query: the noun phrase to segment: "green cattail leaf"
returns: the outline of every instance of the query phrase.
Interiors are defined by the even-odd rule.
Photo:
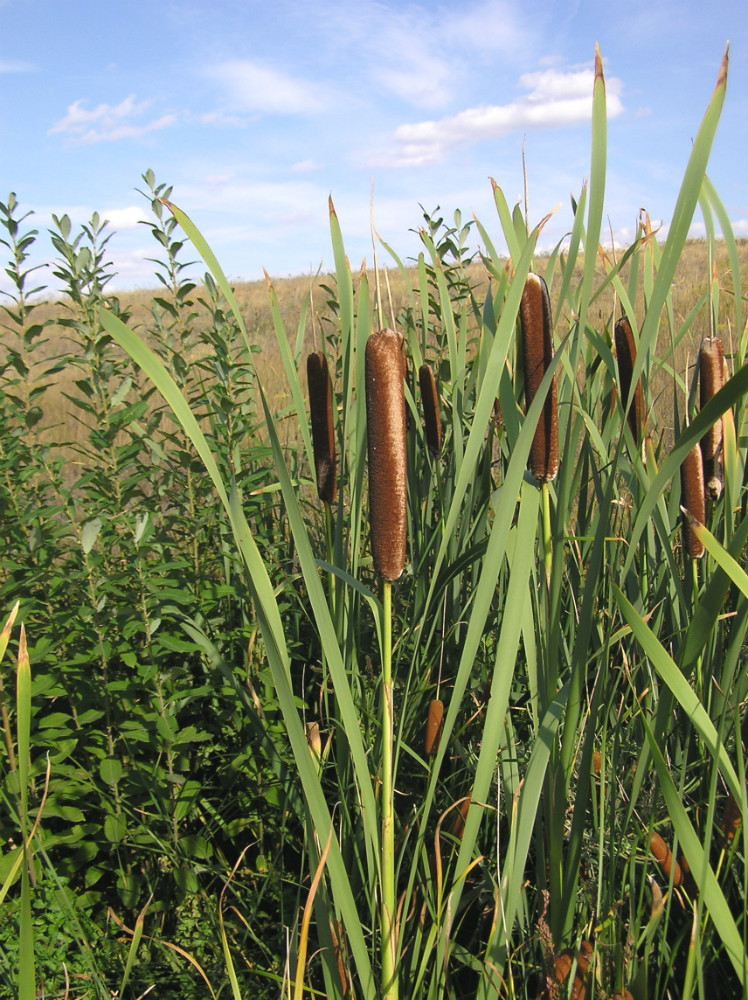
[[[595,75],[593,89],[591,143],[591,159],[589,189],[589,202],[585,242],[584,273],[581,289],[581,299],[578,309],[578,326],[581,331],[585,329],[587,312],[593,288],[604,208],[607,144],[607,123],[605,86],[600,51],[596,45],[595,56]],[[576,356],[571,359],[572,366],[576,367]],[[581,341],[577,339],[576,344],[580,345]]]
[[[28,822],[27,805],[30,758],[31,683],[31,672],[26,640],[25,628],[21,624],[17,668],[17,726],[18,760],[21,803],[21,818],[25,837],[28,833],[26,826]]]
[[[719,542],[706,527],[693,517],[688,517],[690,529],[696,536],[707,551],[744,596],[748,599],[748,574]]]
[[[359,720],[342,656],[314,555],[295,491],[286,468],[282,450],[265,397],[261,394],[270,439],[290,527],[296,544],[299,562],[308,592],[309,603],[319,631],[323,652],[329,670],[356,773],[370,871],[377,870],[379,836],[376,805]],[[332,822],[316,766],[309,752],[306,735],[296,707],[288,671],[279,674],[271,665],[284,722],[314,827],[322,841],[327,838]],[[327,863],[333,897],[348,940],[352,956],[365,989],[364,996],[373,1000],[374,983],[368,954],[348,872],[343,861],[337,839],[333,837]]]
[[[613,584],[613,590],[621,613],[643,651],[660,677],[670,690],[703,740],[718,765],[731,792],[739,800],[742,795],[741,787],[738,777],[726,748],[701,701],[677,665],[642,618],[617,586]]]
[[[493,179],[491,179],[494,199],[511,260],[516,267],[521,255],[521,245],[517,238],[513,218],[504,194]],[[494,260],[499,259],[494,254]]]
[[[223,295],[229,305],[236,320],[243,337],[248,356],[252,354],[248,334],[239,307],[232,289],[217,259],[200,231],[185,212],[173,203],[164,200],[163,202],[170,210],[208,267]]]
[[[712,207],[719,223],[724,244],[727,249],[733,293],[733,300],[735,312],[735,331],[743,331],[743,299],[740,264],[736,242],[729,216],[714,187],[709,177],[705,175],[702,182],[702,190]],[[741,363],[746,359],[742,358]]]
[[[135,963],[138,950],[142,938],[144,927],[144,919],[151,902],[150,898],[138,915],[123,974],[118,995],[121,997],[125,996],[125,990]]]
[[[730,583],[730,577],[724,569],[718,568],[715,572],[711,573],[705,588],[693,613],[679,659],[682,672],[687,673],[693,666],[704,647],[719,617]],[[739,566],[735,560],[741,554],[748,539],[748,518],[744,518],[740,523],[725,552],[732,560],[733,564]]]
[[[702,903],[714,924],[719,940],[726,951],[741,984],[746,984],[746,954],[743,939],[710,863],[708,850],[702,845],[683,805],[681,794],[674,783],[658,742],[643,714],[642,716],[652,757],[671,821],[684,855],[688,860],[690,871],[698,887]]]

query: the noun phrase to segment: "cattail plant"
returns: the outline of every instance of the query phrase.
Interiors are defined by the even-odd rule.
[[[404,363],[403,337],[388,328],[370,335],[366,346],[365,363],[368,460],[369,474],[369,511],[372,552],[375,570],[387,581],[396,581],[400,576],[405,564],[407,505],[406,453],[406,418],[403,383]]]
[[[309,354],[307,361],[307,373],[313,447],[317,488],[319,499],[327,503],[333,503],[337,495],[336,457],[332,405],[332,387],[326,358],[321,351]]]
[[[423,409],[426,441],[430,454],[436,459],[440,454],[442,442],[442,434],[438,396],[434,372],[428,364],[423,364],[419,370],[419,382]]]
[[[624,407],[629,404],[631,392],[633,371],[636,359],[636,348],[629,320],[624,316],[617,321],[614,328],[614,339],[620,384],[619,389],[621,402]],[[634,396],[628,407],[627,420],[635,444],[639,445],[641,441],[644,412],[642,385],[637,381],[634,391]]]
[[[699,540],[689,523],[688,514],[703,525],[705,521],[705,500],[704,475],[701,449],[697,443],[687,454],[682,462],[680,470],[681,488],[681,505],[685,512],[683,516],[683,528],[684,550],[693,559],[698,559],[702,557],[705,551],[703,543]]]
[[[721,495],[723,486],[722,471],[723,423],[720,417],[700,440],[706,500],[717,501]],[[699,350],[699,404],[702,409],[723,386],[724,354],[722,342],[718,337],[704,339]]]
[[[392,674],[392,582],[400,578],[405,564],[407,509],[406,414],[404,391],[405,363],[403,336],[390,329],[384,329],[369,335],[365,353],[365,378],[368,456],[370,533],[374,567],[383,579],[382,626],[381,727],[381,868],[380,929],[382,972],[382,995],[385,1000],[398,1000],[398,957],[396,903],[396,876],[394,830],[394,690]]]
[[[547,285],[541,276],[531,272],[527,277],[522,296],[519,315],[521,326],[526,410],[530,407],[553,356],[553,328],[550,301]],[[550,482],[557,474],[559,461],[558,440],[557,391],[556,379],[554,375],[533,440],[529,460],[529,467],[535,479],[541,482]]]

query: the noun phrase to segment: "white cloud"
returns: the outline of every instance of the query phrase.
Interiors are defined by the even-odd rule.
[[[116,232],[120,232],[126,230],[134,230],[138,228],[142,221],[146,220],[148,214],[145,209],[138,206],[128,206],[124,208],[107,210],[100,213],[101,217],[109,222],[111,229]]]
[[[6,60],[0,59],[0,74],[5,73],[20,73],[33,72],[36,68],[33,64],[20,60]]]
[[[208,75],[219,81],[227,92],[230,100],[235,107],[245,111],[284,114],[314,114],[323,110],[328,101],[324,88],[313,82],[292,76],[250,60],[231,60],[209,70]]]
[[[138,137],[146,133],[167,127],[175,123],[176,115],[168,113],[139,125],[134,120],[142,117],[150,104],[149,100],[135,101],[134,95],[130,95],[117,105],[101,104],[91,110],[86,109],[82,100],[76,101],[68,107],[66,115],[48,130],[48,134],[63,133],[77,143],[84,144]]]
[[[506,105],[483,105],[467,109],[449,117],[399,126],[394,133],[396,148],[394,161],[396,165],[419,166],[438,162],[453,148],[528,130],[559,128],[588,121],[591,117],[594,74],[592,69],[562,72],[553,68],[521,75],[519,82],[529,93]],[[620,81],[615,78],[606,82],[608,119],[612,118],[624,111],[620,96]]]

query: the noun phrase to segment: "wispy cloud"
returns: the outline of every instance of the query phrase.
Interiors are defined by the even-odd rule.
[[[0,73],[6,73],[10,74],[15,73],[22,73],[33,72],[36,68],[33,64],[19,60],[6,60],[0,59]]]
[[[241,111],[290,115],[305,115],[318,113],[324,109],[328,102],[328,96],[324,88],[315,82],[291,75],[251,60],[231,60],[210,69],[207,75],[217,80],[224,88],[233,107]]]
[[[509,0],[480,0],[476,3],[446,5],[409,2],[394,4],[380,0],[360,0],[356,3],[326,3],[317,13],[326,57],[344,63],[355,53],[354,76],[349,80],[354,91],[362,82],[417,108],[435,109],[447,106],[469,85],[487,55],[513,58],[526,48],[528,33],[522,22],[517,5]]]
[[[552,68],[521,75],[518,84],[530,92],[506,105],[484,105],[466,109],[453,116],[398,126],[393,136],[396,147],[395,164],[403,166],[419,166],[434,163],[444,158],[451,149],[517,132],[540,129],[555,129],[588,121],[591,117],[594,70],[588,69],[562,72]],[[620,114],[623,110],[620,94],[620,81],[614,78],[606,82],[608,119]]]
[[[76,101],[68,107],[66,115],[48,130],[48,134],[62,133],[76,143],[85,144],[139,137],[149,132],[162,129],[173,125],[177,119],[176,115],[169,113],[148,121],[140,122],[151,103],[148,99],[136,103],[134,95],[130,95],[117,105],[100,104],[91,110],[85,109],[83,100]]]

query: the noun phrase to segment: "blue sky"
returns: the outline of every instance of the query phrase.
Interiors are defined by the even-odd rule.
[[[46,233],[53,215],[67,213],[78,227],[97,210],[116,232],[109,245],[119,288],[153,286],[153,240],[138,220],[148,213],[140,175],[148,168],[173,187],[173,198],[201,227],[231,280],[301,273],[332,268],[327,196],[333,197],[352,267],[373,259],[368,215],[373,184],[375,225],[382,238],[404,257],[417,253],[421,208],[476,215],[502,246],[489,178],[494,178],[512,204],[522,196],[522,146],[526,145],[531,223],[561,204],[544,233],[546,246],[555,243],[571,226],[570,194],[578,194],[589,171],[590,114],[595,44],[601,46],[609,112],[606,210],[618,244],[632,239],[640,207],[667,227],[694,137],[713,89],[726,42],[730,41],[730,73],[724,110],[708,170],[738,234],[748,237],[748,4],[743,0],[635,0],[617,4],[588,0],[477,0],[442,2],[241,0],[0,0],[0,201],[14,190],[22,207],[34,210],[41,254],[53,257]],[[49,272],[39,272],[39,280],[53,285]]]

